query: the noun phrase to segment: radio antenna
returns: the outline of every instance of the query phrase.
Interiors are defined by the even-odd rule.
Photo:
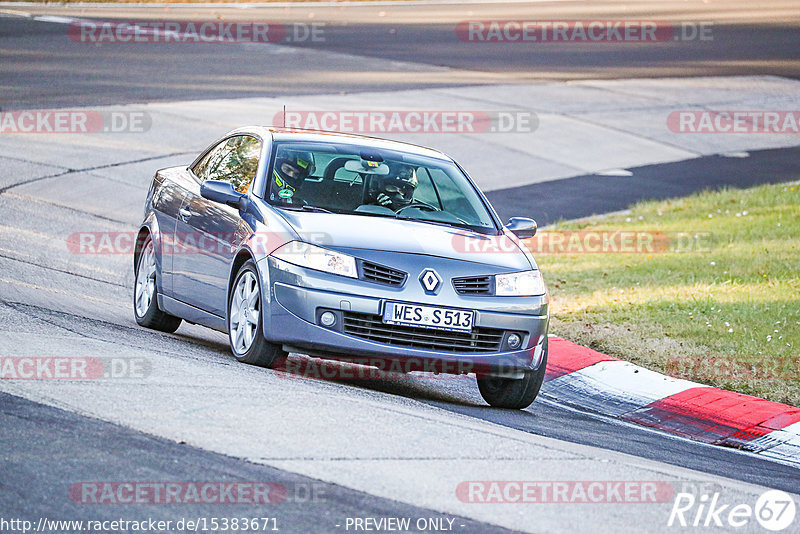
[[[282,124],[283,122],[282,127],[285,128],[286,110],[286,106],[284,103],[283,107]]]

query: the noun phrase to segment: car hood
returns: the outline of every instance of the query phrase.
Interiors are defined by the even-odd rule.
[[[281,210],[281,214],[304,241],[335,249],[364,249],[427,255],[491,265],[512,270],[526,270],[532,267],[526,256],[520,249],[514,236],[509,233],[498,236],[486,235],[466,230],[428,223],[379,217]]]

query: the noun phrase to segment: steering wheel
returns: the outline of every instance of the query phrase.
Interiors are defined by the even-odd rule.
[[[424,211],[440,211],[439,209],[426,203],[421,202],[417,201],[418,202],[413,202],[403,207],[396,211],[397,215],[401,213],[405,210],[411,208],[416,208],[420,209]]]

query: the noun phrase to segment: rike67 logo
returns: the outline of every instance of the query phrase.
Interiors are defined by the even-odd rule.
[[[678,493],[675,498],[667,525],[685,527],[723,527],[727,529],[737,529],[751,524],[754,518],[761,527],[770,531],[783,531],[793,524],[796,512],[795,503],[791,495],[779,490],[769,490],[762,494],[753,505],[742,503],[727,503],[722,501],[718,492],[711,495],[705,493],[698,496],[691,493]]]

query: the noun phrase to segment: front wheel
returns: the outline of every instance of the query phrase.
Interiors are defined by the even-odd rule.
[[[268,368],[272,367],[278,358],[287,356],[280,346],[268,342],[263,335],[262,295],[258,272],[254,262],[250,259],[242,266],[237,275],[229,298],[228,309],[228,326],[230,346],[237,360],[241,362]]]
[[[542,361],[538,370],[525,373],[524,377],[520,379],[515,379],[493,376],[484,376],[477,379],[479,391],[486,402],[492,407],[514,409],[523,409],[527,407],[534,401],[540,390],[546,372],[547,354],[547,341],[544,342]]]

